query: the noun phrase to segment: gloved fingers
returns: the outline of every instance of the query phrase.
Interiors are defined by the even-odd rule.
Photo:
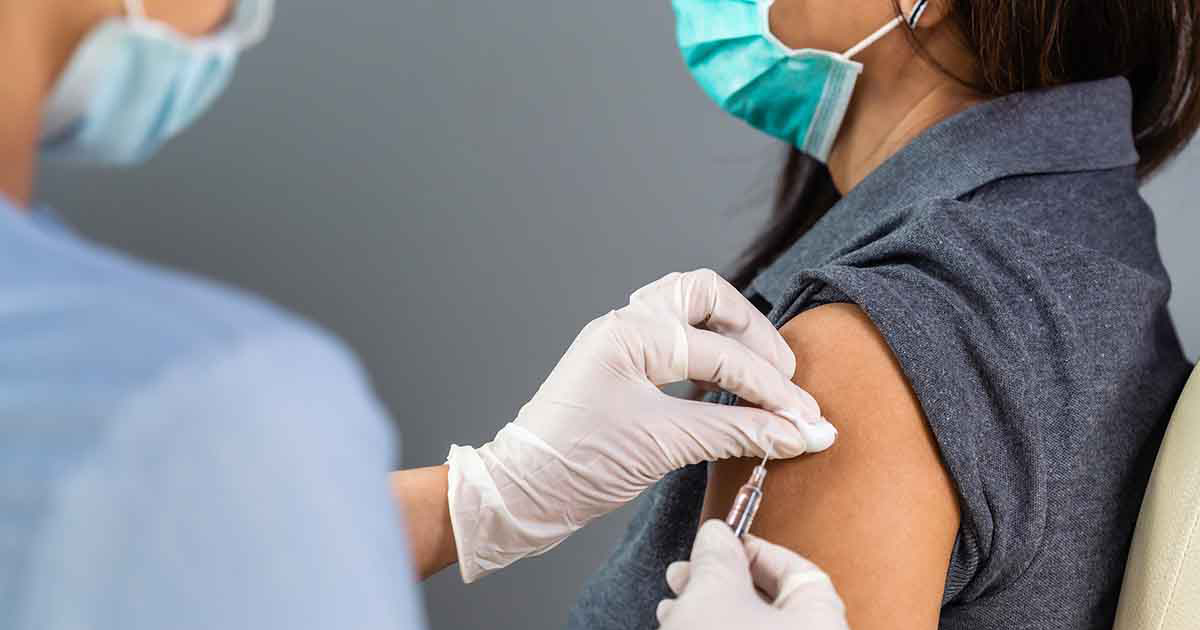
[[[801,419],[818,419],[821,415],[819,404],[809,393],[792,383],[789,376],[785,376],[776,370],[761,356],[735,340],[714,332],[693,328],[687,328],[687,376],[690,380],[714,384],[746,401],[772,411],[783,412]]]
[[[747,589],[753,588],[749,570],[749,561],[741,543],[727,524],[718,519],[711,519],[702,524],[696,536],[690,558],[687,581],[683,590],[689,592],[696,590],[704,592],[722,593],[740,586]]]
[[[770,321],[735,288],[713,270],[701,269],[692,272],[671,274],[635,292],[630,299],[630,305],[642,305],[674,314],[688,325],[710,330],[735,340],[763,358],[789,380],[795,372],[795,358],[790,348]]]
[[[666,569],[665,579],[671,591],[676,595],[681,594],[686,587],[690,574],[690,562],[686,561],[677,561],[670,564]]]
[[[690,439],[677,441],[673,446],[684,449],[672,460],[673,464],[680,466],[731,458],[768,456],[773,459],[789,459],[829,448],[836,440],[837,430],[825,420],[794,419],[753,407],[719,405],[705,402],[670,398],[665,402],[679,430],[687,434]]]
[[[770,599],[775,607],[784,609],[799,606],[825,605],[841,610],[842,604],[827,574],[808,559],[788,549],[748,534],[743,541],[745,550],[749,560],[749,570],[755,586]]]
[[[664,624],[672,609],[676,605],[676,600],[672,599],[662,599],[656,607],[656,617],[660,625]]]
[[[731,530],[724,522],[714,519],[703,523],[695,538],[690,561],[675,562],[668,566],[665,578],[671,590],[679,598],[683,598],[686,590],[688,599],[683,600],[695,602],[708,600],[715,596],[727,594],[730,589],[743,588],[751,592],[753,587],[747,565],[748,561],[740,543]],[[678,604],[679,599],[663,599],[656,607],[656,616],[660,625],[665,625],[667,617]]]

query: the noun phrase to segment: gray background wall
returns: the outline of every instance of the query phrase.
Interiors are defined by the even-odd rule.
[[[232,91],[204,121],[141,171],[98,173],[46,171],[40,193],[89,235],[154,260],[201,272],[268,295],[337,331],[360,352],[403,432],[406,465],[440,464],[449,443],[483,443],[528,398],[581,326],[663,272],[728,263],[761,221],[780,149],[709,106],[686,74],[673,46],[669,2],[617,5],[590,2],[464,3],[417,0],[340,2],[284,1],[271,39],[247,58]],[[629,516],[627,509],[572,539],[552,553],[466,588],[450,570],[425,585],[434,628],[558,628],[583,579],[601,562]],[[1162,248],[1176,281],[1175,315],[1193,358],[1200,349],[1200,277],[1198,184],[1200,149],[1190,152],[1148,189],[1159,214]]]

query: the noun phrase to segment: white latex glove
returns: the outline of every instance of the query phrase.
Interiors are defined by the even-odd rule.
[[[675,562],[668,567],[666,581],[679,598],[660,601],[657,614],[662,630],[727,630],[731,628],[829,630],[849,630],[845,617],[844,605],[826,574],[814,564],[792,551],[747,534],[744,543],[736,538],[729,526],[719,520],[710,520],[701,527],[694,544],[690,562]]]
[[[672,471],[691,464],[740,456],[790,458],[828,448],[837,435],[811,396],[791,383],[795,357],[774,327],[743,296],[711,270],[668,276],[632,294],[629,305],[587,324],[534,397],[491,442],[479,448],[452,446],[449,455],[449,503],[461,574],[466,583],[524,557],[545,552],[594,519],[621,506]],[[687,379],[712,383],[766,409],[724,406],[670,397],[657,387]]]

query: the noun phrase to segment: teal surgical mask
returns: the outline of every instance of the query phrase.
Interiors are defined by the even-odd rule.
[[[847,110],[857,79],[864,67],[852,58],[906,21],[899,16],[845,53],[808,49],[790,49],[773,35],[769,25],[769,9],[775,0],[673,0],[677,21],[677,38],[687,66],[704,91],[724,110],[760,130],[789,143],[822,162],[826,162]],[[907,22],[910,28],[915,28],[929,0],[919,0]]]
[[[189,126],[214,102],[229,82],[239,53],[264,38],[273,12],[273,0],[238,0],[224,26],[212,35],[194,38],[176,32],[167,25],[146,17],[141,0],[125,0],[126,16],[107,19],[95,27],[78,46],[46,102],[43,113],[41,154],[50,159],[105,165],[131,165],[147,160],[168,140]]]

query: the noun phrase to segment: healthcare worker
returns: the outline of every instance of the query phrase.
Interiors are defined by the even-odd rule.
[[[189,276],[156,269],[82,240],[29,202],[37,156],[108,165],[139,164],[198,117],[226,86],[239,53],[263,37],[272,14],[270,0],[0,0],[0,43],[8,75],[0,99],[5,124],[0,130],[0,448],[0,629],[320,628],[417,628],[423,623],[411,570],[429,574],[456,560],[468,582],[523,557],[547,551],[580,527],[623,504],[669,472],[689,464],[735,456],[793,457],[829,447],[836,434],[810,396],[790,383],[795,358],[768,321],[713,272],[671,275],[633,294],[629,305],[588,324],[536,395],[490,443],[478,448],[452,447],[446,466],[387,474],[393,453],[387,422],[355,361],[338,342],[299,319],[243,294]],[[840,603],[824,575],[791,553],[753,538],[744,546],[720,523],[703,528],[690,565],[676,565],[667,577],[680,598],[663,606],[670,627],[727,627],[726,620],[765,626],[841,627]],[[725,407],[670,398],[656,386],[686,379],[714,383],[762,407]],[[755,586],[776,600],[760,600]]]

